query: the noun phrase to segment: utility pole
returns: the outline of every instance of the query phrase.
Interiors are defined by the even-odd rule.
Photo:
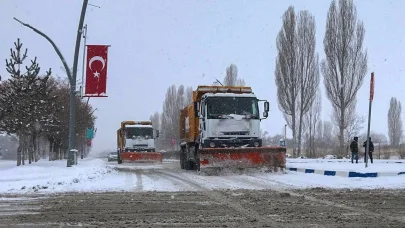
[[[371,113],[372,103],[374,95],[374,72],[371,73],[370,88],[370,93],[369,106],[368,121],[367,138],[365,152],[365,166],[367,169],[368,165],[369,147],[370,142],[369,137],[370,139],[370,129],[371,117]]]

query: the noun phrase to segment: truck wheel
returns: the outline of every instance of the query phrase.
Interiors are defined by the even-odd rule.
[[[185,163],[184,159],[185,161],[184,156],[185,158],[184,153],[184,148],[182,147],[180,151],[180,157],[179,155],[180,159],[180,163],[181,169],[185,169]]]
[[[191,163],[193,162],[189,161],[184,161],[184,168],[185,170],[189,170],[193,167]]]
[[[198,158],[194,164],[194,168],[193,166],[194,170],[199,171],[200,171],[200,161]]]
[[[117,160],[118,164],[122,164],[122,159],[120,153],[118,153]]]

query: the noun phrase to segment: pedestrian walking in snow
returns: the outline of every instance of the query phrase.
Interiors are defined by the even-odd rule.
[[[358,137],[354,137],[354,138],[350,145],[351,153],[351,161],[353,164],[353,159],[355,159],[357,164],[358,162],[358,154],[359,150],[358,141]]]
[[[371,163],[373,163],[373,158],[372,153],[374,150],[374,146],[372,140],[371,142],[371,137],[369,137],[369,151],[368,155],[370,159]],[[363,143],[363,147],[365,148],[365,153],[364,162],[366,162],[367,150],[366,151],[367,144],[367,140]]]

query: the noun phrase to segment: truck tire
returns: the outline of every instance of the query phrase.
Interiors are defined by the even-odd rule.
[[[120,153],[118,153],[117,156],[117,162],[118,164],[122,164],[122,161]]]
[[[185,158],[184,153],[184,147],[182,147],[180,151],[180,157],[179,155],[180,159],[180,165],[181,169],[185,169],[185,161],[184,156]]]
[[[200,161],[198,158],[196,162],[194,162],[193,166],[193,170],[200,171]]]
[[[185,170],[192,170],[193,168],[193,162],[191,161],[186,161],[185,164]]]

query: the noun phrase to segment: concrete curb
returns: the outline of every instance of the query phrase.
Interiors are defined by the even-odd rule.
[[[311,169],[299,168],[287,167],[286,169],[290,171],[300,172],[307,173],[313,173],[328,176],[352,177],[360,177],[364,178],[371,177],[395,176],[401,175],[405,175],[405,172],[369,172],[365,173],[352,171],[342,171],[322,170]]]

